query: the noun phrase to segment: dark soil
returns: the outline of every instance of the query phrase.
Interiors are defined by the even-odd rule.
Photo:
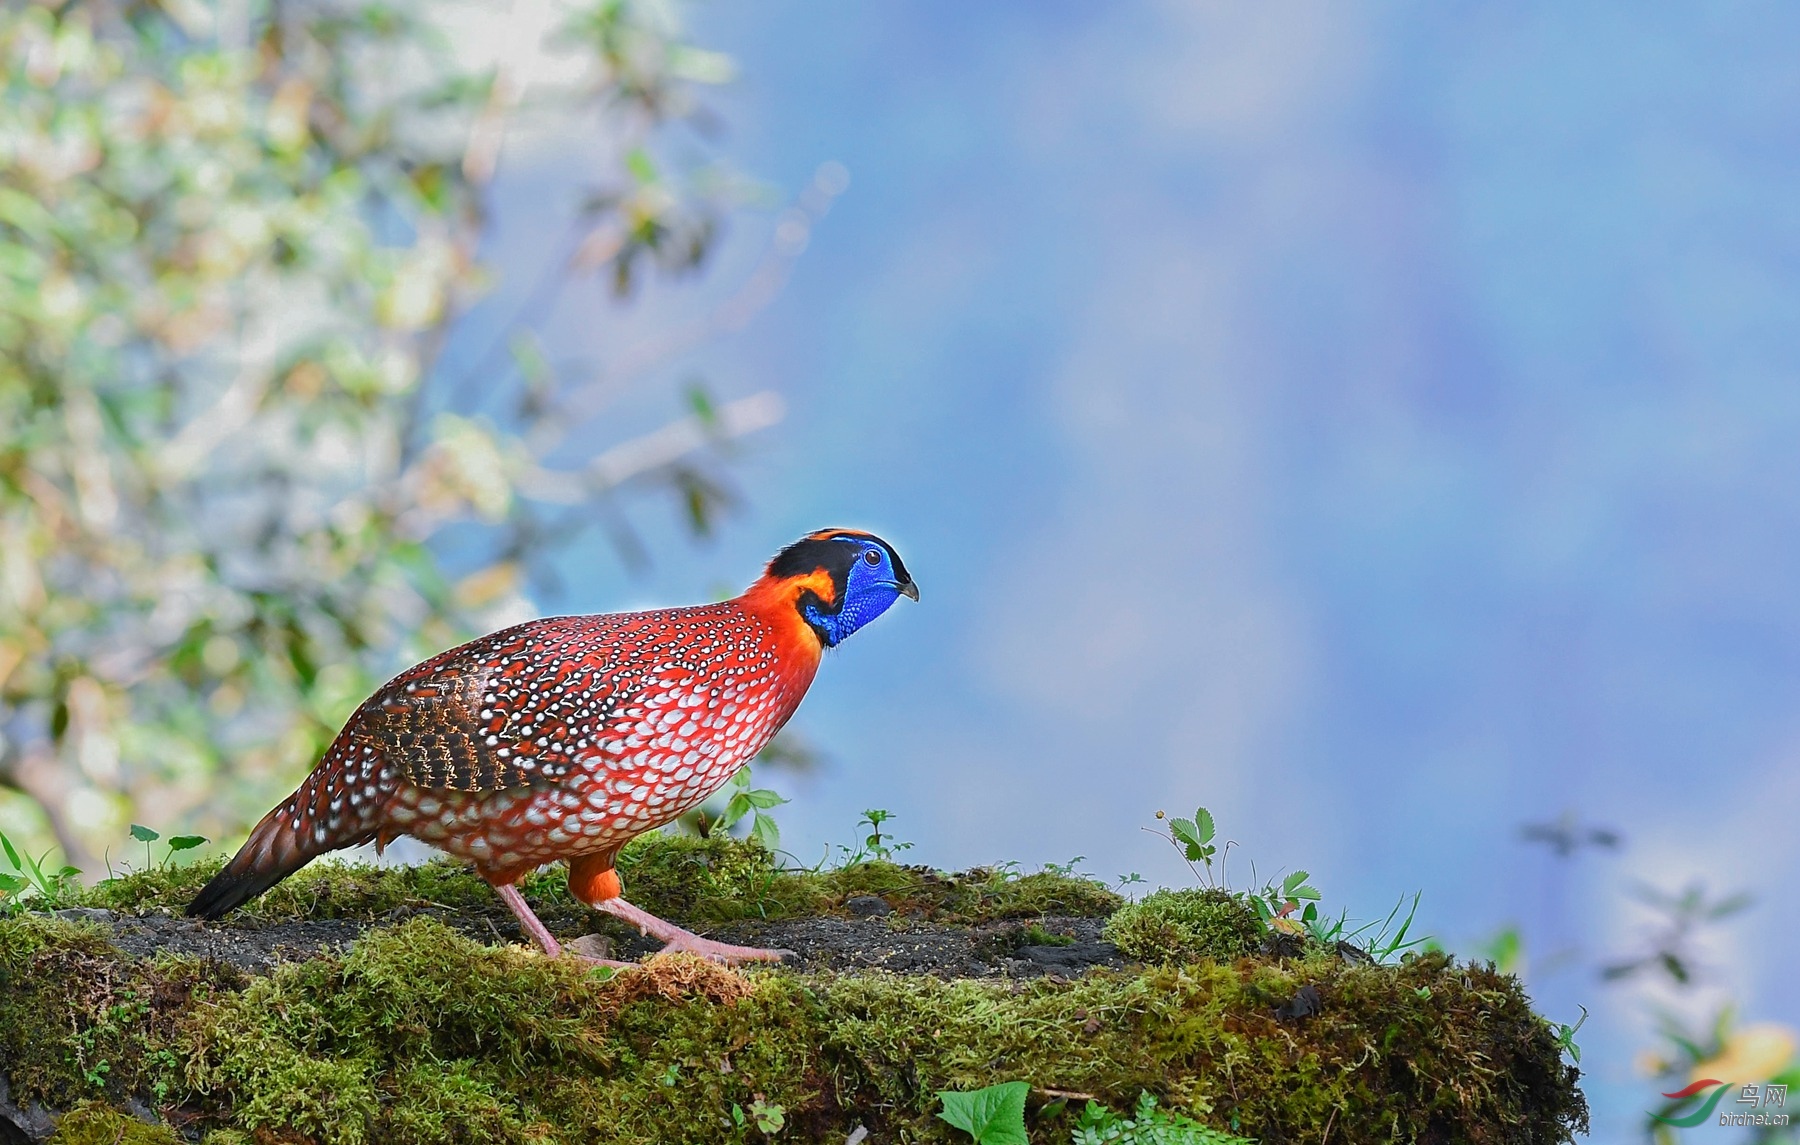
[[[1051,917],[1029,923],[1004,922],[965,926],[878,915],[858,918],[824,916],[774,921],[741,921],[705,929],[706,936],[740,944],[787,949],[798,955],[790,964],[808,969],[848,971],[870,969],[953,978],[1077,975],[1090,966],[1125,966],[1117,947],[1100,939],[1103,919]],[[525,941],[510,916],[404,909],[377,923],[348,919],[325,919],[268,923],[205,923],[163,911],[131,916],[86,907],[58,912],[62,917],[100,923],[111,929],[115,946],[137,958],[169,953],[222,961],[251,973],[265,972],[280,962],[306,959],[328,950],[343,950],[370,929],[426,914],[488,945]],[[660,945],[606,919],[595,928],[609,940],[611,958],[635,959],[654,952]],[[1065,940],[1064,944],[1042,944],[1045,934]]]

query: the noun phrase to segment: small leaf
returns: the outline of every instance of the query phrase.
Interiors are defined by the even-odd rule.
[[[774,819],[758,811],[753,818],[752,837],[768,851],[773,852],[778,849],[780,838],[779,828]]]
[[[143,842],[150,842],[160,838],[160,833],[148,827],[138,824],[132,824],[130,828],[130,834],[133,839]]]
[[[0,892],[12,894],[24,890],[29,884],[27,880],[20,876],[0,874]]]
[[[185,835],[172,837],[166,841],[171,852],[178,852],[198,847],[208,842],[206,837],[195,835]]]
[[[1187,844],[1191,847],[1197,847],[1202,843],[1193,820],[1177,818],[1170,821],[1171,832],[1177,840]]]
[[[1198,807],[1194,819],[1200,842],[1207,843],[1214,838],[1216,831],[1213,816],[1205,807]]]
[[[635,148],[626,155],[626,167],[639,183],[647,184],[655,182],[657,178],[655,166],[648,154],[641,148]]]
[[[693,383],[687,388],[686,399],[690,409],[702,426],[708,429],[716,428],[718,422],[718,412],[716,404],[703,384]]]
[[[4,851],[12,867],[16,870],[22,870],[24,866],[12,843],[4,833],[0,833],[0,846]]]
[[[1025,1102],[1031,1088],[1023,1081],[1014,1081],[967,1092],[942,1091],[937,1094],[944,1107],[937,1117],[970,1134],[977,1145],[1029,1145],[1024,1122]]]

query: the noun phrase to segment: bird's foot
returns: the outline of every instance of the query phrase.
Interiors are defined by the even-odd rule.
[[[752,961],[780,962],[789,957],[799,957],[794,951],[782,949],[738,946],[687,933],[683,936],[668,941],[661,952],[687,952],[729,965]]]
[[[729,965],[752,961],[779,962],[788,957],[798,957],[794,951],[737,946],[705,938],[659,918],[629,903],[621,897],[613,897],[593,905],[638,928],[640,932],[665,943],[663,952],[683,951]]]

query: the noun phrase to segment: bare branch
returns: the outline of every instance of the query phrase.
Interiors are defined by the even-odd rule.
[[[776,424],[785,416],[785,402],[774,391],[764,391],[722,406],[711,420],[688,415],[650,433],[606,450],[577,472],[555,471],[533,466],[517,476],[515,485],[524,496],[551,504],[577,504],[614,490],[633,480],[660,472],[708,445],[741,437]]]

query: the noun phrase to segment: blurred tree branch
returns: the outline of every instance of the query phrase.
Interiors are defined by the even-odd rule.
[[[706,164],[682,168],[659,154],[671,127],[700,113],[695,86],[729,77],[729,61],[687,44],[666,5],[609,0],[519,0],[491,6],[348,0],[174,0],[161,4],[79,1],[0,8],[0,597],[0,782],[39,802],[70,858],[87,862],[82,837],[120,830],[134,813],[169,818],[199,807],[200,829],[232,833],[315,759],[350,708],[390,669],[528,607],[523,576],[551,539],[595,521],[631,550],[617,496],[644,485],[676,489],[699,530],[731,493],[709,469],[731,441],[780,419],[780,400],[767,393],[718,406],[696,391],[688,416],[563,469],[549,460],[571,430],[600,412],[601,383],[564,384],[517,322],[505,336],[511,359],[486,386],[514,396],[500,419],[436,410],[426,391],[454,320],[488,285],[476,256],[489,213],[483,200],[514,122],[556,114],[593,132],[605,166],[571,226],[571,250],[520,318],[534,322],[571,278],[601,274],[620,295],[637,290],[647,269],[689,272],[709,253],[738,185]],[[765,306],[844,178],[829,164],[778,226],[769,253],[741,290],[703,320],[625,351],[603,378],[606,394]],[[434,541],[455,528],[464,575],[452,578]]]

